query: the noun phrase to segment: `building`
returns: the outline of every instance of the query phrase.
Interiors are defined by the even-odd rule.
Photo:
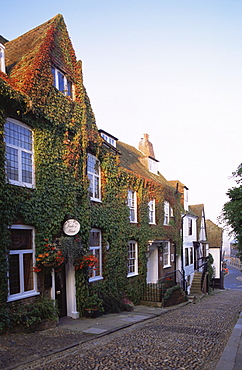
[[[0,275],[1,279],[0,294],[0,303],[20,305],[35,301],[40,295],[47,295],[58,301],[61,316],[79,317],[87,305],[88,298],[97,296],[102,302],[107,313],[123,308],[123,299],[127,298],[137,303],[142,299],[145,282],[158,280],[176,269],[176,262],[180,249],[180,195],[157,170],[157,161],[147,135],[143,139],[138,150],[118,141],[115,137],[103,131],[98,131],[91,105],[83,82],[81,61],[77,60],[62,16],[59,15],[12,41],[0,38],[0,125],[2,134],[0,138],[0,210],[1,224]],[[47,266],[46,259],[56,253],[54,264]]]

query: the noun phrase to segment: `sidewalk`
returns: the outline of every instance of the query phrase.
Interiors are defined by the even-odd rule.
[[[215,370],[241,370],[242,368],[242,311],[238,320],[232,332],[227,344],[217,365]]]
[[[148,319],[153,318],[167,312],[169,310],[178,308],[187,303],[186,302],[179,305],[166,308],[154,307],[139,305],[134,307],[133,311],[123,311],[123,312],[104,315],[96,318],[90,318],[72,319],[67,317],[60,319],[59,326],[62,329],[66,329],[70,330],[77,331],[89,334],[105,335],[124,328],[130,326],[135,323],[144,321]]]

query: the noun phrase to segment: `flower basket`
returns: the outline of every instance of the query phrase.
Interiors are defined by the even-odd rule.
[[[63,256],[62,252],[59,248],[58,241],[53,242],[55,243],[50,243],[49,244],[48,239],[45,239],[46,242],[45,247],[43,252],[39,254],[36,258],[36,263],[34,267],[34,272],[39,272],[44,271],[45,273],[47,268],[48,269],[53,268],[57,270],[62,268],[63,262],[64,264],[65,259]]]
[[[76,259],[74,262],[75,271],[76,270],[80,270],[85,269],[83,270],[90,268],[95,268],[98,264],[98,260],[95,256],[91,254],[91,255],[82,256],[82,258]]]
[[[84,317],[89,318],[94,318],[98,317],[100,313],[98,309],[99,308],[84,308],[83,312],[84,316]]]
[[[54,267],[55,266],[55,262],[50,263],[46,262],[42,262],[42,265],[45,267]]]

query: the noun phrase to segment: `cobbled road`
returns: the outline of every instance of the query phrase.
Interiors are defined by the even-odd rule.
[[[242,292],[237,290],[227,290],[203,297],[200,301],[170,311],[160,316],[108,335],[90,341],[73,348],[47,357],[24,366],[17,369],[59,369],[108,370],[130,370],[135,369],[144,370],[159,369],[164,370],[193,369],[214,370],[238,318],[239,312],[242,308]]]

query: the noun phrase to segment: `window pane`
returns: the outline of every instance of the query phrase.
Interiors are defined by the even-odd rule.
[[[190,248],[190,264],[193,264],[193,248]]]
[[[135,243],[131,242],[130,242],[128,246],[128,274],[135,273],[135,269],[136,253],[136,247]]]
[[[99,179],[96,175],[94,178],[94,198],[97,198],[98,200],[99,196]]]
[[[20,284],[19,265],[19,255],[17,254],[12,254],[14,255],[9,255],[9,280],[10,290],[10,294],[15,294],[20,293]]]
[[[60,72],[58,70],[58,87],[59,91],[62,91],[60,92],[64,93],[64,75]]]
[[[18,150],[7,146],[6,149],[6,164],[7,178],[10,180],[14,180],[18,181]]]
[[[91,266],[89,269],[89,278],[93,277],[100,276],[101,272],[99,271],[101,271],[100,266],[100,249],[93,249],[90,254],[93,254],[98,260],[98,264],[94,267],[92,268]]]
[[[24,291],[34,290],[33,277],[33,254],[31,253],[27,253],[23,254],[24,273]]]
[[[90,232],[90,247],[100,246],[100,232],[98,231],[96,232]]]
[[[10,144],[28,150],[32,150],[32,135],[31,130],[21,126],[9,121],[6,121],[5,126],[5,140],[7,144]]]
[[[55,68],[53,67],[52,66],[51,71],[53,78],[53,84],[56,88],[56,83],[55,72]]]
[[[22,181],[28,183],[32,184],[32,155],[28,153],[24,152],[22,152]]]
[[[134,209],[130,209],[130,221],[135,221],[135,210]]]
[[[67,95],[70,97],[72,97],[72,85],[71,81],[67,80]]]
[[[32,249],[32,230],[24,229],[11,229],[11,241],[10,250],[21,250]]]
[[[189,264],[189,263],[188,248],[185,248],[185,266],[188,266]]]
[[[97,175],[99,175],[99,162],[94,156],[90,155],[88,155],[87,167],[87,171]]]
[[[93,176],[90,174],[88,174],[89,182],[89,196],[92,197],[93,197]]]

